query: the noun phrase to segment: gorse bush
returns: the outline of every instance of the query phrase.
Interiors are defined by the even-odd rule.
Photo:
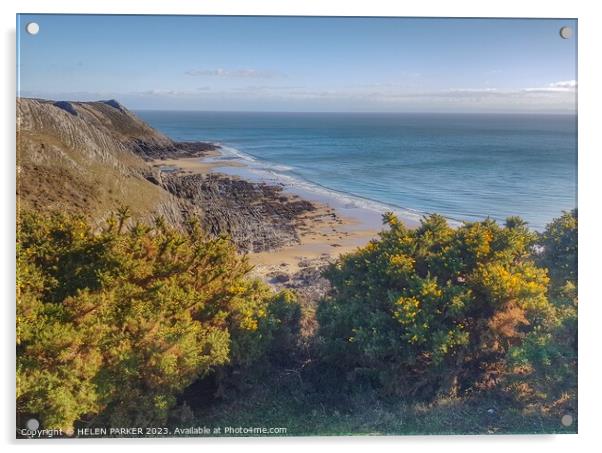
[[[20,414],[35,415],[41,419],[45,427],[71,429],[77,420],[94,417],[110,426],[145,426],[164,422],[180,390],[221,366],[247,366],[275,347],[275,342],[294,342],[296,302],[290,293],[275,294],[261,282],[246,277],[250,267],[245,259],[238,256],[232,243],[225,238],[206,239],[194,223],[186,234],[171,230],[159,218],[152,227],[138,222],[126,229],[128,210],[121,210],[118,216],[110,217],[106,229],[94,233],[83,218],[61,214],[43,215],[25,212],[18,218],[17,271],[17,409]]]
[[[509,355],[509,364],[514,372],[510,383],[521,391],[522,396],[530,399],[566,402],[576,399],[577,379],[577,254],[578,247],[577,238],[578,223],[577,210],[564,214],[549,224],[538,240],[541,251],[536,257],[538,263],[548,269],[550,277],[549,292],[549,299],[554,308],[555,316],[551,324],[531,330],[522,343],[512,348]]]
[[[353,381],[368,381],[388,393],[429,397],[442,393],[448,394],[477,385],[492,385],[500,378],[508,351],[523,342],[527,333],[539,329],[548,329],[556,323],[554,308],[547,299],[548,279],[546,270],[535,265],[531,253],[537,237],[517,218],[510,218],[503,227],[490,220],[466,224],[456,229],[449,227],[442,216],[432,215],[424,219],[417,229],[408,229],[391,213],[384,219],[389,228],[381,233],[379,239],[344,257],[325,274],[332,284],[332,292],[320,305],[318,311],[320,346],[325,361],[338,369],[338,375]]]
[[[549,224],[539,238],[538,242],[543,250],[537,259],[540,265],[549,269],[551,282],[552,297],[557,300],[561,299],[566,301],[576,299],[578,264],[578,218],[577,209],[566,213]]]
[[[368,385],[384,393],[430,399],[471,389],[509,389],[526,403],[539,402],[567,411],[576,397],[577,337],[577,212],[567,213],[550,224],[542,234],[531,232],[520,218],[509,218],[503,227],[488,219],[452,229],[440,215],[428,216],[417,229],[408,229],[391,213],[384,217],[387,227],[377,239],[338,260],[325,271],[332,290],[317,306],[318,329],[310,358],[298,344],[301,309],[292,291],[276,293],[263,283],[248,277],[250,266],[227,238],[208,239],[193,222],[185,233],[172,230],[159,218],[152,226],[130,221],[126,208],[110,218],[102,231],[93,231],[82,217],[59,214],[20,213],[17,233],[17,412],[23,416],[37,416],[45,427],[71,429],[78,421],[104,426],[162,426],[183,390],[196,392],[196,385],[217,394],[239,382],[253,385],[270,374],[273,366],[288,370],[312,362],[309,375],[321,392],[356,389]]]

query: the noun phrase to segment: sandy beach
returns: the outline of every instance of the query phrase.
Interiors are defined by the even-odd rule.
[[[249,261],[255,266],[253,273],[267,281],[273,276],[282,273],[291,275],[298,272],[309,263],[314,262],[326,263],[367,243],[378,235],[374,225],[367,222],[362,219],[344,215],[328,204],[312,200],[315,209],[300,216],[295,225],[299,238],[299,243],[272,250],[248,254]],[[199,174],[218,173],[232,167],[245,167],[244,163],[234,160],[219,160],[220,152],[211,150],[204,157],[163,159],[151,161],[151,165],[164,171],[185,174]],[[291,200],[300,199],[300,195],[285,191],[282,193]]]

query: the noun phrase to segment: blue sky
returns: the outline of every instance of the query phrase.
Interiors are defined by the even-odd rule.
[[[337,18],[157,16],[22,15],[17,18],[18,40],[18,91],[21,96],[76,100],[116,99],[132,109],[288,111],[502,112],[574,112],[576,98],[576,20]],[[575,30],[573,38],[566,40],[559,37],[559,28],[567,25]],[[24,32],[25,25],[33,21],[39,23],[40,31],[35,37]]]

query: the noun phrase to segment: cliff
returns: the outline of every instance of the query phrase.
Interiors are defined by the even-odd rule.
[[[17,99],[17,197],[19,207],[41,210],[59,210],[84,213],[92,220],[101,222],[111,210],[123,205],[129,206],[135,216],[148,219],[153,215],[162,215],[172,224],[179,225],[184,221],[180,200],[149,180],[160,178],[144,160],[138,149],[139,143],[151,144],[160,150],[177,148],[171,140],[149,127],[115,101],[99,102],[57,102],[29,99]]]
[[[175,142],[146,124],[116,101],[81,102],[53,101],[21,98],[17,100],[17,193],[18,207],[37,211],[54,210],[83,213],[96,224],[101,225],[110,212],[121,206],[129,206],[133,218],[149,221],[155,215],[161,215],[173,226],[181,228],[190,217],[197,217],[209,235],[229,234],[241,251],[264,251],[299,242],[296,226],[299,217],[313,208],[312,203],[284,196],[280,187],[257,184],[217,174],[201,175],[165,174],[150,165],[149,160],[183,157],[200,157],[217,148],[214,144],[200,142],[188,143]]]

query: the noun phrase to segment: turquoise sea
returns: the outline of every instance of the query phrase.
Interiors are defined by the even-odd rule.
[[[438,212],[453,221],[478,220],[489,217],[502,222],[507,216],[520,215],[533,229],[540,230],[556,216],[577,206],[577,119],[576,115],[510,114],[401,114],[359,113],[278,113],[155,111],[137,111],[141,118],[173,139],[180,141],[213,141],[225,147],[222,159],[239,159],[247,164],[247,169],[223,168],[228,172],[282,183],[337,200],[344,206],[355,206],[380,212],[390,209],[407,218],[418,218],[425,213]]]

